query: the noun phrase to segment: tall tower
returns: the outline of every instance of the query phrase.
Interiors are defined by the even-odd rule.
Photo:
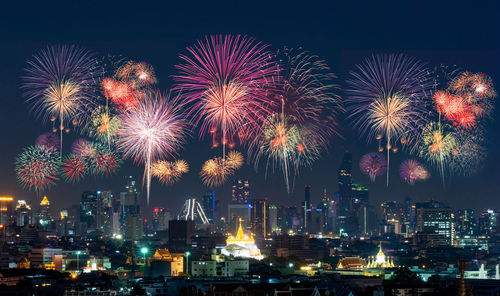
[[[142,238],[143,234],[143,222],[141,208],[140,204],[139,193],[136,187],[136,183],[130,175],[127,179],[127,184],[125,187],[125,191],[120,193],[121,215],[122,231],[124,234],[125,239],[130,239],[133,237],[134,240],[138,240]]]

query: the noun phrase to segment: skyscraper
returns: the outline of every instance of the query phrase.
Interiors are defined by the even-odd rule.
[[[10,196],[0,196],[0,224],[5,225],[9,224],[9,221],[13,211],[13,208],[14,198]]]
[[[201,203],[204,211],[210,223],[213,224],[215,219],[216,200],[215,197],[215,190],[211,190],[206,192],[202,199]]]
[[[233,181],[232,190],[232,202],[235,203],[248,203],[248,202],[250,198],[250,185],[248,181],[249,180],[239,180],[239,179]]]
[[[33,217],[30,205],[24,200],[19,200],[17,201],[16,210],[16,216],[17,226],[23,226],[33,224],[33,220],[32,222]]]
[[[360,184],[352,183],[352,190],[353,198],[351,204],[351,214],[348,216],[351,216],[351,226],[352,230],[350,232],[355,232],[363,235],[368,233],[371,226],[369,222],[372,215],[373,215],[370,207],[369,206],[369,194],[368,189],[364,186]]]
[[[125,187],[125,191],[120,193],[121,215],[122,231],[125,239],[132,239],[137,240],[142,238],[143,234],[143,222],[140,203],[139,194],[136,188],[136,183],[131,176],[126,178],[127,184]]]
[[[94,230],[97,228],[98,212],[98,201],[97,192],[87,191],[82,194],[82,197],[80,203],[80,222],[86,225],[87,230]]]
[[[424,241],[432,245],[454,245],[455,239],[455,221],[452,209],[440,202],[435,200],[431,200],[424,203],[416,203],[417,223],[417,232],[420,241]]]
[[[112,205],[113,201],[113,196],[112,191],[108,190],[103,191],[97,191],[98,199],[98,212],[97,227],[105,234],[112,237],[113,231],[113,209]]]
[[[341,232],[345,232],[348,225],[348,216],[350,212],[350,208],[352,196],[352,153],[346,152],[343,157],[339,168],[338,175],[338,189],[336,205],[337,231]]]
[[[304,204],[303,223],[304,231],[309,232],[309,228],[311,223],[311,187],[310,185],[306,185],[304,189]]]
[[[267,235],[267,228],[268,212],[268,208],[267,199],[258,199],[252,201],[251,216],[252,230],[255,235],[260,238],[265,238]]]

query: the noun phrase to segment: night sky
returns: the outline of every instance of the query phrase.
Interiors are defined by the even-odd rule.
[[[482,72],[492,77],[496,90],[500,91],[500,7],[497,0],[482,4],[472,0],[468,5],[441,1],[371,1],[343,4],[336,4],[332,1],[315,2],[309,1],[227,1],[205,1],[152,4],[142,1],[127,2],[83,1],[68,1],[57,3],[50,1],[22,1],[23,7],[10,7],[3,2],[0,14],[0,95],[2,115],[0,127],[0,195],[12,195],[17,199],[26,199],[31,202],[37,201],[36,195],[24,190],[16,182],[14,171],[15,156],[26,146],[33,144],[38,135],[51,129],[49,125],[45,126],[30,113],[22,98],[19,88],[22,71],[31,55],[43,47],[53,44],[77,44],[99,54],[122,55],[133,60],[148,62],[155,68],[161,90],[170,88],[175,70],[174,65],[180,62],[178,53],[185,53],[185,47],[208,34],[246,34],[271,45],[273,50],[284,46],[304,48],[326,60],[339,78],[337,82],[343,87],[349,71],[373,53],[407,53],[424,61],[431,67],[441,64],[458,66],[473,72]],[[294,193],[287,195],[280,171],[270,172],[265,180],[263,168],[257,172],[249,165],[238,171],[235,178],[248,178],[252,186],[252,197],[257,198],[267,197],[272,202],[283,204],[298,203],[303,197],[303,186],[311,184],[313,203],[319,202],[323,186],[331,196],[337,189],[337,169],[343,153],[346,149],[353,153],[354,164],[353,179],[369,187],[372,204],[391,199],[403,200],[406,195],[419,202],[431,197],[447,202],[453,208],[500,208],[500,132],[499,98],[496,98],[496,111],[488,124],[487,139],[488,157],[485,168],[473,177],[454,177],[447,180],[446,189],[442,186],[437,170],[432,170],[433,178],[411,187],[400,180],[398,174],[399,163],[408,156],[401,152],[391,157],[391,184],[387,189],[382,176],[373,185],[366,176],[360,173],[357,164],[362,153],[374,151],[377,147],[376,143],[368,144],[349,128],[349,122],[341,121],[343,138],[333,138],[328,152],[310,168],[303,168],[296,179]],[[177,184],[166,188],[154,181],[151,187],[151,205],[168,207],[176,212],[187,197],[200,197],[205,190],[198,176],[203,161],[220,153],[220,149],[211,150],[209,141],[200,141],[194,133],[180,156],[190,163],[191,171]],[[112,189],[116,195],[124,185],[123,175],[131,175],[141,182],[143,169],[127,161],[117,175],[111,178],[89,178],[77,185],[60,184],[45,193],[58,209],[78,203],[83,190]],[[230,181],[215,193],[223,201],[230,200]],[[68,151],[75,134],[66,135],[64,150]]]

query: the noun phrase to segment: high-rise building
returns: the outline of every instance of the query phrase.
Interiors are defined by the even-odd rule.
[[[457,235],[461,237],[468,236],[473,236],[477,234],[477,227],[476,220],[474,214],[474,210],[472,209],[462,209],[457,211],[456,218],[456,229]]]
[[[22,226],[29,225],[33,224],[33,217],[31,207],[25,200],[18,200],[17,203],[15,213],[16,211],[16,222],[17,226]]]
[[[14,198],[10,196],[0,196],[0,224],[5,225],[3,226],[10,224],[10,220],[13,213]]]
[[[191,243],[194,234],[195,228],[195,222],[192,220],[169,220],[169,246],[174,249],[184,249],[187,245]]]
[[[416,204],[417,221],[417,233],[419,241],[424,241],[432,245],[454,245],[455,241],[455,220],[453,210],[439,201],[430,199],[428,202]]]
[[[121,217],[121,223],[122,227],[121,231],[124,235],[124,238],[127,239],[140,240],[143,236],[143,221],[139,196],[139,192],[137,191],[136,184],[135,180],[130,176],[126,178],[127,184],[124,191],[120,193]]]
[[[243,228],[247,229],[251,221],[251,204],[228,204],[228,217],[227,221],[230,234],[231,233],[236,233],[239,223],[239,218],[243,219]]]
[[[98,199],[97,192],[86,191],[82,195],[80,203],[80,223],[85,224],[88,231],[97,229],[98,221],[98,213],[99,203]]]
[[[370,229],[371,216],[373,216],[373,212],[369,206],[369,192],[367,188],[361,184],[353,183],[352,186],[352,191],[353,197],[351,203],[351,209],[349,217],[351,223],[349,223],[350,227],[347,231],[349,233],[368,234]]]
[[[153,209],[153,219],[152,217],[153,231],[155,232],[168,230],[169,221],[173,218],[169,210],[165,208],[161,207],[157,207]]]
[[[349,222],[350,211],[351,207],[352,191],[352,153],[346,152],[343,157],[339,168],[338,175],[338,191],[336,197],[336,217],[337,223],[336,230],[340,233],[347,233],[347,231],[350,227]]]
[[[104,191],[97,191],[98,199],[98,207],[97,224],[97,228],[101,230],[105,235],[109,236],[113,236],[113,196],[112,191],[108,190]]]
[[[269,227],[267,231],[269,233],[277,232],[279,230],[278,227],[278,208],[276,205],[270,204],[268,207],[268,215]]]
[[[232,202],[235,203],[241,203],[239,204],[247,203],[250,199],[250,185],[248,181],[249,180],[235,180],[233,181],[232,190]]]
[[[258,199],[252,201],[251,206],[251,216],[252,230],[255,235],[260,238],[264,238],[267,236],[268,228],[267,224],[268,222],[268,206],[267,199]]]
[[[496,210],[491,209],[487,209],[479,213],[478,222],[478,226],[479,234],[485,236],[490,237],[499,231],[500,217],[500,212]]]
[[[202,199],[201,203],[204,211],[210,223],[213,224],[216,219],[216,215],[215,215],[217,204],[217,202],[215,198],[215,190],[211,190],[206,192]]]
[[[304,189],[304,193],[303,216],[303,227],[304,231],[309,232],[309,228],[311,223],[311,187],[310,185],[306,185]]]

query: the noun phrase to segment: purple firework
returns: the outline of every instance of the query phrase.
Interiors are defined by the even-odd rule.
[[[428,179],[430,175],[426,168],[418,161],[414,159],[407,159],[401,164],[400,169],[400,175],[403,180],[413,186],[416,181],[422,181]]]
[[[41,146],[51,147],[57,150],[59,150],[61,145],[60,141],[59,136],[53,133],[44,133],[42,134],[36,139],[35,144]]]
[[[381,175],[385,172],[387,168],[386,164],[386,160],[383,154],[379,153],[369,153],[361,157],[359,164],[361,171],[369,176],[373,183],[376,177]]]

